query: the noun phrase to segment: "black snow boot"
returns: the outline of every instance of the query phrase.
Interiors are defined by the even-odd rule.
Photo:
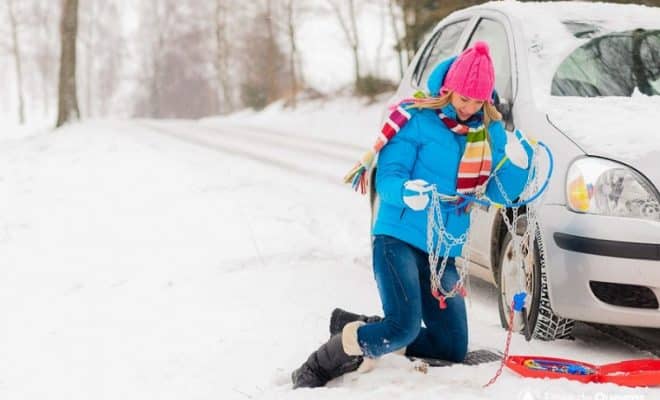
[[[377,322],[381,321],[383,317],[377,316],[369,316],[357,314],[344,310],[340,308],[335,308],[331,313],[329,329],[331,336],[341,332],[345,325],[350,322],[357,321],[361,321],[366,323]]]
[[[305,362],[291,374],[294,389],[299,388],[311,388],[324,386],[327,382],[344,374],[350,372],[357,370],[363,361],[362,353],[357,342],[357,328],[364,323],[358,322],[347,328],[347,332],[341,332],[334,335],[324,344],[311,354]],[[343,341],[349,342],[345,347]]]

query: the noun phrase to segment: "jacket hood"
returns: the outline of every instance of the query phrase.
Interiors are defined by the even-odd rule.
[[[622,162],[636,169],[652,181],[656,188],[660,190],[660,129],[658,125],[657,116],[660,109],[660,96],[636,95],[632,97],[611,97],[593,98],[553,97],[547,111],[548,119],[562,132],[569,137],[588,155],[598,156]]]
[[[457,57],[451,57],[437,65],[431,73],[427,81],[427,88],[431,96],[435,97],[439,96],[440,89],[441,89],[446,75],[449,69]]]

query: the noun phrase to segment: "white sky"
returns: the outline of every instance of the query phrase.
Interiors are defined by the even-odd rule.
[[[317,15],[306,18],[300,26],[298,38],[303,65],[303,72],[308,83],[312,86],[323,91],[330,91],[341,87],[353,81],[354,72],[352,52],[337,21],[336,17],[331,13],[324,16]],[[381,11],[374,5],[363,4],[357,6],[360,12],[358,17],[360,48],[362,59],[361,69],[363,75],[370,72],[398,81],[399,71],[395,53],[392,49],[394,45],[394,40],[390,27],[389,16],[385,15],[386,19],[382,22]],[[382,41],[381,53],[379,58],[378,51]]]

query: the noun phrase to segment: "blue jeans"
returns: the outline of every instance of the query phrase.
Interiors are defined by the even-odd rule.
[[[463,361],[467,351],[468,333],[465,301],[460,295],[446,300],[446,309],[440,309],[437,301],[431,293],[428,254],[398,239],[383,235],[376,235],[373,239],[373,261],[374,273],[382,303],[384,317],[382,321],[361,326],[358,330],[358,342],[365,355],[374,358],[407,346],[406,355],[410,356],[442,359],[457,362]],[[449,258],[441,282],[444,289],[450,290],[459,278],[453,258]],[[421,326],[422,319],[425,327]]]

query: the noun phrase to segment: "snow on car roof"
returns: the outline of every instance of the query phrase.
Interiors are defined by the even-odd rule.
[[[523,36],[521,43],[525,46],[517,51],[527,50],[528,55],[529,69],[534,86],[533,90],[535,98],[541,101],[550,96],[550,87],[553,75],[561,62],[576,48],[588,42],[592,37],[611,32],[632,30],[637,28],[650,29],[660,29],[660,7],[650,7],[641,5],[602,3],[572,2],[530,2],[503,1],[486,3],[475,7],[499,10],[508,15],[521,28]]]

